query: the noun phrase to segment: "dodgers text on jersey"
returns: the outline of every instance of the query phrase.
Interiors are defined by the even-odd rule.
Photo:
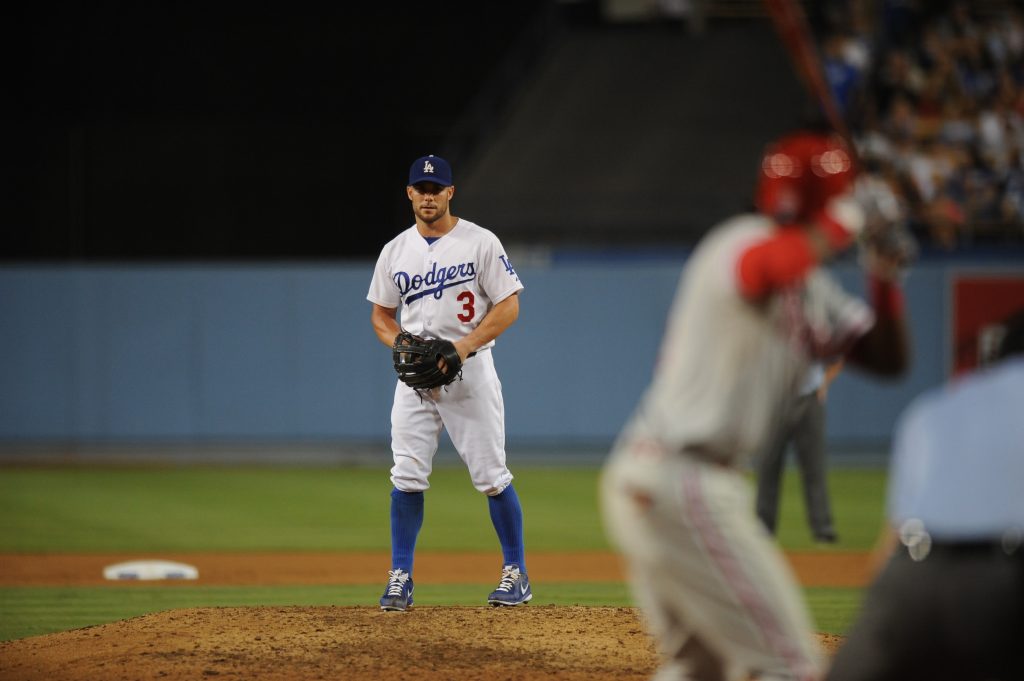
[[[441,299],[445,289],[474,280],[476,276],[476,267],[474,262],[469,262],[456,265],[438,267],[436,261],[429,271],[422,275],[418,274],[412,275],[403,271],[396,272],[393,278],[406,305],[426,295],[433,295],[437,300]]]

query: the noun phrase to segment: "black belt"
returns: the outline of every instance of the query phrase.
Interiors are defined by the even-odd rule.
[[[1003,556],[1024,558],[1024,547],[1017,543],[1005,542],[996,538],[995,540],[978,540],[943,542],[933,542],[929,550],[929,554],[954,556],[979,555],[991,554]]]

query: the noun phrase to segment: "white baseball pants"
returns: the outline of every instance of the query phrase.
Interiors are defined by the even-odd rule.
[[[405,492],[419,492],[429,488],[428,478],[432,470],[432,461],[437,451],[442,428],[446,429],[460,457],[468,468],[473,485],[478,491],[491,496],[498,494],[510,484],[513,478],[506,464],[503,397],[490,349],[486,349],[467,359],[462,368],[462,378],[448,386],[419,394],[401,382],[397,382],[391,416],[394,465],[391,470],[391,481],[396,488]]]
[[[632,591],[662,652],[663,664],[655,679],[733,681],[754,673],[762,680],[807,681],[820,678],[822,667],[821,655],[801,592],[789,566],[753,512],[751,485],[739,471],[681,454],[665,452],[649,441],[628,441],[616,448],[602,475],[602,503],[605,523],[611,539],[625,555]]]

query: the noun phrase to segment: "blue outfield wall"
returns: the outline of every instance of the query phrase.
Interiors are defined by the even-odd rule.
[[[38,443],[387,442],[393,378],[389,351],[377,341],[369,322],[370,305],[365,299],[373,263],[309,265],[19,266],[0,267],[0,444]],[[517,268],[525,285],[519,321],[499,341],[494,354],[506,396],[507,435],[511,444],[606,445],[623,425],[649,378],[683,260],[584,259]],[[948,379],[951,353],[950,281],[957,270],[1024,273],[1024,262],[924,263],[914,269],[906,283],[915,354],[912,373],[900,383],[884,384],[844,370],[830,394],[828,431],[830,446],[876,446],[886,443],[899,412],[915,394]],[[854,265],[840,265],[833,270],[846,287],[862,292],[862,275]]]

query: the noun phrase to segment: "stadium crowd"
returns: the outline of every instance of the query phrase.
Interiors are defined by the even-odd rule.
[[[826,74],[868,170],[891,185],[905,213],[911,231],[925,249],[948,251],[987,245],[1024,244],[1024,11],[1015,3],[985,3],[982,12],[969,2],[960,0],[946,3],[903,2],[861,3],[856,2],[830,3],[818,24],[822,57]]]

